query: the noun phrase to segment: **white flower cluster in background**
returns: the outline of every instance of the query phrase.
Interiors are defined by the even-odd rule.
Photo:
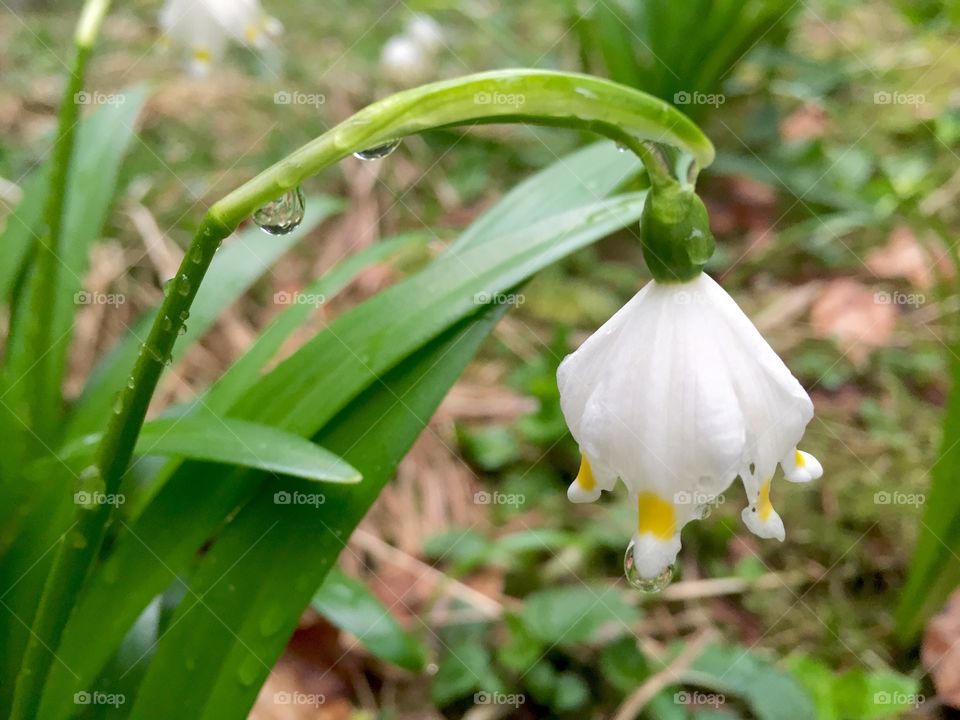
[[[444,37],[441,27],[431,16],[419,14],[411,18],[403,33],[391,37],[383,46],[380,58],[381,67],[385,75],[394,82],[401,84],[418,84],[431,78],[437,54],[444,44]]]
[[[167,0],[160,16],[160,23],[165,41],[183,53],[189,72],[196,76],[205,76],[213,63],[222,57],[231,41],[261,50],[271,46],[273,40],[281,34],[283,29],[280,22],[266,13],[258,0]]]

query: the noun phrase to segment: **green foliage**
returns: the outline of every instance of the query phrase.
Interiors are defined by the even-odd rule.
[[[337,568],[333,567],[311,600],[311,606],[336,626],[352,634],[375,655],[406,669],[416,672],[422,671],[426,661],[426,649],[409,633],[405,631],[391,614],[363,583],[347,575]]]

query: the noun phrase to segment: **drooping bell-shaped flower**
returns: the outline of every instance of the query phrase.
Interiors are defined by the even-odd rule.
[[[621,479],[637,512],[637,524],[626,563],[641,581],[661,577],[674,562],[680,547],[680,531],[689,520],[700,519],[739,476],[746,492],[747,504],[741,515],[747,527],[760,537],[784,539],[784,526],[771,501],[771,482],[779,464],[790,482],[806,482],[822,475],[822,466],[812,455],[796,449],[814,412],[809,396],[736,303],[715,281],[700,271],[701,261],[712,252],[712,244],[669,258],[669,249],[647,237],[643,249],[655,278],[561,364],[557,374],[562,411],[582,454],[581,470],[567,492],[571,502],[592,502]],[[654,209],[644,213],[645,233],[663,233]],[[702,240],[687,228],[683,235]]]
[[[403,32],[388,39],[381,50],[380,63],[383,72],[393,81],[399,84],[417,83],[429,79],[434,70],[436,55],[444,43],[443,31],[439,24],[429,15],[417,14],[410,19]]]
[[[202,76],[208,72],[212,63],[223,55],[230,40],[258,49],[264,49],[270,46],[272,40],[282,32],[282,25],[275,19],[266,14],[258,0],[167,0],[160,16],[160,23],[166,40],[185,52],[191,74]]]

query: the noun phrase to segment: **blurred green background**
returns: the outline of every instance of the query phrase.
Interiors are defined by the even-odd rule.
[[[342,567],[378,596],[381,605],[348,600],[353,626],[382,629],[361,645],[323,619],[336,611],[317,602],[264,691],[252,717],[486,717],[819,718],[945,717],[960,700],[960,654],[951,646],[960,622],[948,611],[925,624],[957,583],[943,565],[960,547],[935,528],[949,528],[952,492],[946,489],[939,519],[930,517],[930,468],[955,480],[952,444],[937,463],[951,374],[958,302],[954,263],[960,171],[959,4],[934,2],[591,1],[583,2],[287,2],[266,3],[287,29],[275,48],[260,54],[234,47],[206,79],[191,79],[158,43],[157,3],[118,3],[106,25],[87,87],[107,95],[146,83],[152,93],[126,163],[105,243],[94,258],[87,289],[123,292],[130,300],[115,313],[85,308],[70,372],[75,392],[104,348],[158,295],[205,208],[232,187],[371,101],[400,87],[380,63],[381,48],[418,12],[434,17],[445,41],[430,59],[426,81],[506,66],[585,70],[659,94],[693,116],[716,143],[719,159],[700,179],[719,245],[709,270],[740,303],[809,391],[817,410],[803,445],[823,461],[825,476],[811,487],[777,483],[774,498],[787,528],[787,542],[758,541],[741,525],[735,487],[707,520],[686,527],[678,579],[660,596],[639,596],[622,582],[622,557],[633,518],[616,496],[591,507],[569,505],[563,491],[578,467],[577,451],[560,413],[554,374],[559,361],[648,280],[636,238],[624,232],[574,256],[531,281],[440,411],[343,556]],[[348,160],[306,187],[345,198],[343,213],[323,225],[223,319],[160,392],[166,402],[190,397],[220,373],[276,312],[273,293],[298,291],[335,260],[402,230],[426,231],[431,244],[364,273],[345,299],[319,310],[315,327],[427,260],[508,188],[589,140],[566,131],[492,127],[428,133],[377,164]],[[20,199],[22,179],[48,150],[74,19],[73,3],[50,2],[0,11],[0,198],[3,215]],[[431,659],[427,674],[409,673],[381,660],[397,642],[411,643]],[[270,701],[278,690],[324,694],[319,707],[281,707]],[[926,526],[927,555],[905,596],[915,544]],[[277,93],[293,93],[304,101],[278,105]],[[399,622],[382,621],[384,605]],[[901,637],[893,614],[900,600]]]

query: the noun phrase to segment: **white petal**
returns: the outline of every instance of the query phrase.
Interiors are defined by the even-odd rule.
[[[433,52],[439,49],[443,43],[443,32],[441,27],[431,16],[424,14],[417,14],[411,18],[406,27],[405,34],[417,43],[420,47],[429,52]]]
[[[779,515],[775,510],[771,510],[769,515],[765,520],[761,520],[758,514],[757,509],[754,505],[753,507],[744,508],[741,514],[741,518],[749,530],[759,537],[766,539],[776,539],[782,542],[785,537],[785,529],[782,520]]]
[[[647,579],[658,577],[667,567],[675,564],[681,545],[679,534],[667,540],[661,540],[648,533],[634,535],[632,547],[635,568],[640,577]]]
[[[810,453],[793,449],[783,459],[781,463],[786,479],[791,482],[802,483],[818,479],[823,475],[823,469],[821,463]]]

